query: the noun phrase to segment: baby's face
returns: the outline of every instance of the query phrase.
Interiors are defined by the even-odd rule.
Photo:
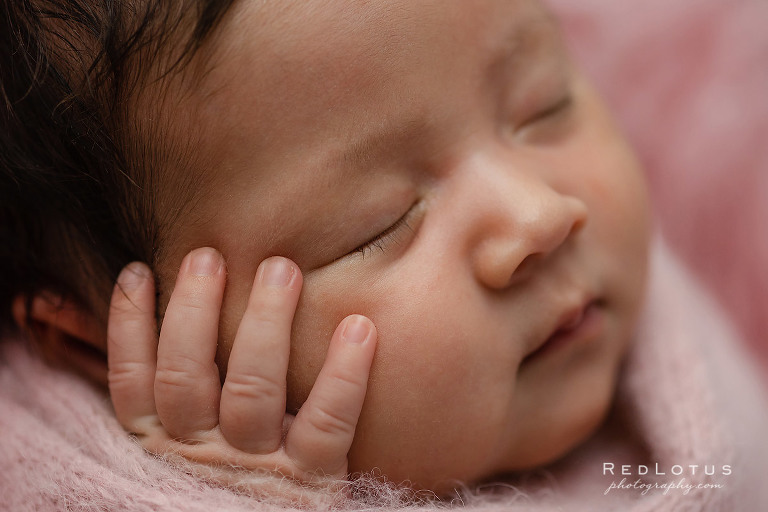
[[[596,429],[609,408],[620,362],[632,332],[644,286],[648,237],[646,191],[637,163],[592,89],[569,62],[554,23],[536,1],[239,2],[220,28],[211,69],[200,86],[170,110],[187,116],[173,136],[192,142],[198,165],[168,172],[160,190],[168,198],[189,192],[188,206],[170,227],[159,269],[164,305],[182,257],[193,248],[212,245],[227,259],[228,279],[220,329],[219,361],[224,365],[260,261],[273,254],[292,258],[304,272],[304,287],[293,327],[288,408],[294,411],[304,402],[321,367],[332,331],[347,314],[366,314],[376,325],[379,337],[368,393],[350,455],[351,471],[378,468],[394,482],[409,478],[415,486],[442,489],[455,479],[467,481],[544,464],[567,453]],[[359,248],[384,232],[370,247]]]

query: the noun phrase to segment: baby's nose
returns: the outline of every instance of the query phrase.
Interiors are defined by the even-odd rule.
[[[493,187],[490,192],[497,197],[488,201],[487,220],[479,223],[481,234],[477,240],[472,256],[476,278],[487,287],[501,289],[521,280],[530,274],[540,261],[546,259],[579,231],[587,221],[587,205],[577,197],[561,194],[539,179],[523,177],[518,179],[509,178],[509,186]]]

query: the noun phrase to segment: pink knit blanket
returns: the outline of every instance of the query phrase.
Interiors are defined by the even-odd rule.
[[[699,288],[661,245],[654,252],[652,278],[646,309],[622,376],[610,430],[604,429],[560,462],[548,468],[506,480],[505,484],[467,492],[455,499],[470,510],[547,511],[555,510],[680,511],[768,511],[768,489],[762,481],[768,467],[768,405],[756,368],[710,298]],[[251,495],[246,478],[239,489],[224,488],[190,475],[189,468],[180,468],[147,454],[117,425],[108,397],[71,375],[48,368],[29,354],[17,340],[6,340],[0,344],[0,509],[14,511],[105,510],[146,511],[273,510],[280,507],[274,503]],[[404,506],[397,494],[383,484],[359,484],[353,488],[366,491],[367,498],[311,500],[309,508],[361,508],[387,510]],[[426,501],[411,506],[419,510],[433,510],[440,505]]]

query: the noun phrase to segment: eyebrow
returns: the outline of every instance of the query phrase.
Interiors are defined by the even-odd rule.
[[[490,80],[508,77],[518,72],[521,66],[525,65],[526,60],[535,57],[545,43],[544,34],[556,27],[556,20],[550,11],[545,10],[522,20],[518,20],[510,29],[509,33],[497,43],[492,55],[487,64],[488,76]]]
[[[405,148],[407,153],[427,142],[432,124],[421,115],[417,115],[402,121],[396,121],[377,128],[366,133],[346,144],[342,149],[330,152],[322,167],[340,170],[339,179],[348,178],[350,173],[373,168],[402,157],[403,151],[392,152],[391,148]]]

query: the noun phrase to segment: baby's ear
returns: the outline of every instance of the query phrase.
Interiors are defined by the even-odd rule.
[[[13,317],[18,327],[33,343],[45,360],[52,365],[71,369],[100,385],[107,386],[106,331],[90,312],[74,302],[57,294],[43,292],[34,296],[30,302],[26,296],[16,296],[13,303]]]

